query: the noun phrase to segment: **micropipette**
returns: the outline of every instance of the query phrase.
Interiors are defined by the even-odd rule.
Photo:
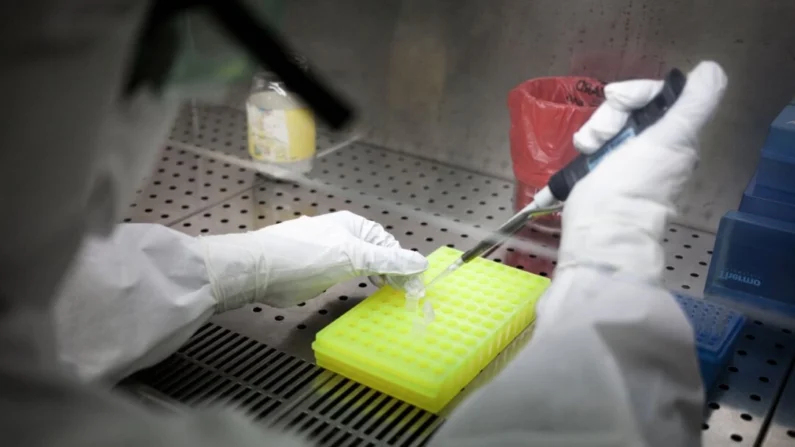
[[[426,289],[443,278],[451,274],[466,263],[493,250],[521,229],[527,221],[537,215],[551,212],[563,207],[559,203],[565,201],[577,182],[584,177],[601,162],[603,158],[617,148],[628,139],[637,135],[660,119],[675,102],[683,90],[686,82],[686,76],[679,70],[674,68],[666,76],[662,90],[645,106],[632,112],[622,130],[591,155],[580,155],[551,177],[547,185],[536,194],[533,201],[513,216],[493,233],[464,253],[431,281],[427,284]]]

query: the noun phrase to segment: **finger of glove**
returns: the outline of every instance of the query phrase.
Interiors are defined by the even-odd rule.
[[[393,287],[404,291],[408,294],[416,298],[421,298],[425,296],[425,286],[422,277],[419,273],[415,275],[402,276],[400,275],[391,275],[386,277],[388,283]]]
[[[342,211],[314,217],[313,219],[323,222],[336,225],[345,229],[357,239],[372,244],[384,247],[393,248],[399,248],[400,246],[397,240],[378,223],[348,211]]]
[[[591,154],[601,147],[624,127],[631,112],[644,106],[662,89],[663,82],[658,80],[634,80],[609,84],[605,88],[606,100],[594,113],[591,117],[573,136],[573,143],[578,150],[585,154]]]
[[[659,121],[644,132],[641,137],[657,143],[663,147],[680,148],[695,148],[698,134],[701,129],[714,113],[725,91],[727,84],[727,77],[720,65],[711,61],[700,62],[688,75],[683,92],[674,104]]]
[[[427,269],[428,263],[424,256],[416,252],[399,248],[389,248],[358,241],[349,248],[349,254],[352,265],[358,275],[373,275],[377,274],[390,275],[413,275],[421,273]]]

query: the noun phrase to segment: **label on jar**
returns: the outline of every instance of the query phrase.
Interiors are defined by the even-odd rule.
[[[249,149],[250,154],[255,160],[274,163],[299,161],[311,158],[315,152],[315,125],[312,113],[306,109],[289,109],[285,110],[273,109],[264,109],[252,104],[247,104],[248,119]]]

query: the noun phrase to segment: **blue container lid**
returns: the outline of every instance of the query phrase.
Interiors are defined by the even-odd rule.
[[[795,105],[787,105],[779,114],[770,125],[768,134],[764,145],[763,156],[770,157],[771,154],[777,154],[791,156],[795,156]],[[778,159],[777,161],[787,162],[787,160]]]

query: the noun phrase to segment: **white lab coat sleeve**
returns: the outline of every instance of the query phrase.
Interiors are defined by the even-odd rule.
[[[139,369],[152,365],[172,353],[191,336],[196,329],[213,315],[216,303],[211,290],[199,239],[157,224],[127,224],[119,226],[110,237],[89,237],[83,245],[56,299],[55,317],[59,359],[83,381],[101,381],[111,383]]]
[[[431,444],[435,446],[519,446],[532,445],[555,446],[700,446],[704,392],[699,374],[692,329],[675,300],[664,289],[585,266],[560,271],[539,306],[537,324],[531,341],[493,381],[476,392],[454,413]]]

